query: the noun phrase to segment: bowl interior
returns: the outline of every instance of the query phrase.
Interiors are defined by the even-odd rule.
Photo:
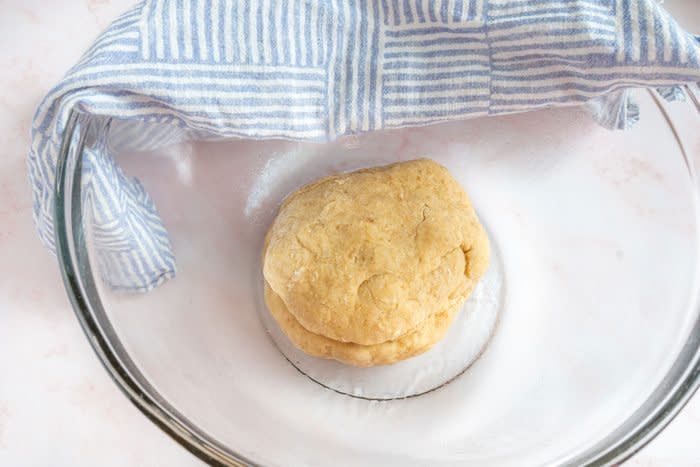
[[[697,296],[699,247],[696,186],[671,130],[646,93],[640,99],[644,119],[630,131],[612,132],[600,128],[579,110],[564,109],[353,136],[330,144],[237,141],[180,144],[149,152],[118,154],[117,159],[126,172],[140,179],[154,199],[169,232],[178,262],[178,276],[148,294],[117,294],[95,279],[100,298],[124,350],[159,394],[208,436],[249,460],[268,465],[446,465],[510,466],[561,463],[581,455],[624,424],[652,394],[678,357],[698,317]],[[414,398],[380,402],[349,397],[322,387],[298,371],[279,351],[261,319],[259,258],[262,238],[284,196],[298,187],[328,173],[428,156],[448,167],[468,191],[501,256],[503,287],[499,322],[485,352],[465,373],[439,389]],[[342,384],[359,383],[353,390],[382,390],[385,384],[371,386],[393,369],[376,370],[369,382],[338,376],[344,369],[330,366],[326,376]]]

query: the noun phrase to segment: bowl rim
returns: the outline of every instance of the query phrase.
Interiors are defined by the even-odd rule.
[[[125,395],[143,414],[181,446],[208,464],[226,466],[259,465],[252,460],[232,450],[208,435],[175,408],[150,385],[123,347],[105,312],[94,284],[84,236],[80,234],[82,222],[80,211],[71,206],[81,206],[80,180],[84,147],[89,140],[95,141],[97,135],[109,125],[109,117],[95,118],[72,110],[68,119],[57,160],[54,190],[54,232],[57,258],[65,288],[76,316],[94,352],[113,381]],[[633,415],[596,444],[574,457],[564,460],[564,464],[592,466],[618,464],[628,459],[654,439],[676,416],[700,387],[700,317],[694,324],[686,342],[674,364],[646,401],[636,409]],[[654,91],[647,90],[665,118],[680,147],[698,199],[698,182],[690,159],[664,105]],[[665,387],[672,387],[671,391],[661,391]]]

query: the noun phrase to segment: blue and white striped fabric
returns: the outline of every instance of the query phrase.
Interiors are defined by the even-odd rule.
[[[85,189],[89,196],[99,264],[105,279],[113,288],[146,291],[174,275],[175,263],[168,237],[151,199],[136,180],[126,177],[110,156],[125,145],[141,150],[186,139],[267,138],[328,141],[341,135],[563,105],[587,104],[597,118],[609,126],[623,127],[635,113],[624,97],[626,88],[637,86],[657,87],[700,81],[700,48],[697,41],[651,0],[146,0],[115,20],[41,104],[33,121],[33,137],[28,166],[34,197],[34,214],[43,241],[53,248],[52,195],[57,154],[70,111],[111,117],[109,144],[85,152]]]

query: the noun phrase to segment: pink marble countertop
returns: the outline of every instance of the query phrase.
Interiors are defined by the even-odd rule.
[[[112,18],[127,8],[134,0],[64,0],[59,2],[0,0],[0,116],[0,146],[5,154],[0,159],[0,466],[115,466],[134,465],[193,466],[202,464],[146,419],[121,393],[98,362],[82,332],[65,294],[55,259],[41,245],[32,224],[30,192],[25,173],[25,164],[31,117],[40,99]],[[700,428],[700,396],[696,396],[664,432],[626,464],[633,467],[700,466],[700,450],[697,439]],[[695,0],[667,0],[666,4],[687,27],[700,31],[700,8]],[[694,154],[699,165],[700,154]]]

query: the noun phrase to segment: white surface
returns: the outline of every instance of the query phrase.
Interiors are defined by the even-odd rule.
[[[31,222],[31,205],[24,167],[30,119],[38,100],[60,76],[108,21],[129,5],[130,1],[111,1],[11,2],[0,0],[0,86],[0,144],[5,155],[0,160],[0,465],[18,466],[29,465],[75,466],[108,465],[200,465],[197,460],[173,442],[135,409],[111,382],[90,349],[65,297],[55,261],[40,245]],[[697,396],[667,430],[626,465],[635,466],[699,466],[700,462],[697,435],[700,430],[700,400]],[[690,150],[700,166],[700,140],[697,136]],[[696,10],[687,8],[680,21],[687,22],[700,8],[690,0]],[[687,120],[690,126],[699,124],[696,118]]]

